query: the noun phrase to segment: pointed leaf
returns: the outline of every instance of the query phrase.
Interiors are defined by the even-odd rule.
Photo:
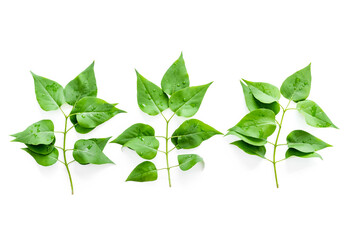
[[[238,147],[248,154],[253,155],[260,156],[258,157],[265,158],[266,148],[263,146],[254,146],[247,143],[241,140],[230,143]]]
[[[311,64],[308,65],[308,66],[296,72],[292,75],[287,78],[283,83],[280,89],[282,95],[286,98],[295,102],[301,101],[306,99],[309,95],[310,94],[311,82]]]
[[[295,157],[306,158],[314,158],[316,157],[321,159],[322,160],[321,154],[320,156],[318,153],[313,152],[309,153],[305,153],[292,148],[289,148],[286,152],[285,157],[287,158],[285,159],[295,156]]]
[[[39,165],[46,166],[50,166],[54,164],[58,161],[58,151],[55,147],[53,150],[50,154],[44,155],[36,153],[27,148],[23,148],[23,150],[30,154],[35,160]]]
[[[21,142],[26,144],[35,145],[43,144],[47,145],[52,143],[55,139],[53,122],[50,120],[42,120],[40,121],[35,123],[31,125],[22,132],[17,133],[11,136],[15,137],[14,142]]]
[[[265,139],[260,139],[247,136],[244,135],[240,133],[242,131],[237,129],[239,128],[236,126],[232,127],[234,128],[229,129],[229,132],[225,135],[233,135],[240,138],[242,140],[247,143],[251,145],[258,146],[264,146],[267,142],[267,140]]]
[[[185,154],[181,155],[178,155],[178,158],[179,166],[182,171],[186,171],[190,169],[195,165],[200,162],[204,163],[203,162],[203,160],[199,155],[193,154]]]
[[[153,181],[157,180],[158,175],[157,170],[155,166],[152,162],[148,161],[146,161],[136,166],[132,172],[130,174],[126,180],[127,181],[133,181],[140,182]]]
[[[54,146],[56,139],[55,141],[55,137],[53,141],[53,142],[49,144],[42,144],[36,145],[26,144],[29,150],[38,154],[45,155],[47,155],[52,152],[55,147]]]
[[[314,102],[310,100],[303,100],[305,101],[298,102],[296,107],[297,109],[305,118],[306,123],[311,126],[321,128],[327,127],[331,127],[338,128],[331,121],[322,109]]]
[[[145,159],[152,159],[157,155],[157,151],[159,147],[159,141],[153,136],[141,136],[132,139],[124,144],[123,146],[131,149],[135,151],[141,157]]]
[[[88,164],[100,164],[113,163],[102,151],[102,149],[98,146],[99,142],[98,141],[94,141],[90,139],[81,139],[76,142],[74,146],[73,154],[74,160],[83,165]]]
[[[140,123],[138,123],[131,126],[127,129],[114,140],[110,142],[113,143],[117,143],[121,145],[123,145],[134,138],[145,136],[155,136],[155,132],[153,128],[149,125],[144,124]]]
[[[242,79],[248,86],[252,93],[254,97],[258,100],[263,103],[270,104],[270,103],[278,101],[280,98],[280,93],[279,89],[275,86],[271,84],[262,82],[252,82]]]
[[[88,139],[94,141],[101,151],[103,151],[107,143],[111,137],[107,137],[109,138],[94,138]]]
[[[331,145],[330,145],[318,138],[305,131],[301,130],[293,130],[287,137],[287,144],[289,148],[293,148],[297,150],[302,152],[309,153],[317,151],[323,149],[327,147],[331,147]]]

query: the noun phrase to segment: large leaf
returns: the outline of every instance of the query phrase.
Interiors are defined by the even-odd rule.
[[[208,88],[212,83],[211,81],[211,83],[204,85],[184,88],[174,93],[170,98],[170,109],[174,112],[179,116],[188,117],[192,117],[198,110],[200,106],[204,96]]]
[[[149,125],[140,123],[138,123],[131,126],[127,129],[114,140],[110,142],[113,143],[117,143],[121,145],[123,145],[134,138],[146,136],[155,136],[155,132],[153,128]]]
[[[103,100],[95,97],[84,97],[78,101],[72,110],[70,115],[76,115],[76,121],[81,127],[86,128],[94,128],[99,125],[103,123],[119,113],[124,113],[125,111],[119,109],[114,106],[114,104],[110,104]]]
[[[144,112],[148,114],[153,116],[156,115],[165,110],[169,107],[168,102],[168,96],[164,93],[162,89],[156,85],[145,78],[136,71],[137,77],[137,97],[139,108]]]
[[[76,142],[74,146],[73,154],[74,160],[83,165],[88,164],[100,164],[113,163],[102,151],[102,146],[100,142],[103,142],[104,140],[95,141],[90,139],[81,139]]]
[[[254,97],[258,100],[263,103],[269,104],[278,101],[280,98],[280,93],[279,89],[275,86],[271,84],[262,82],[252,82],[242,79],[248,86],[252,93]]]
[[[260,156],[258,157],[265,158],[266,148],[263,146],[254,146],[247,143],[241,140],[230,143],[238,147],[248,154],[253,155]]]
[[[317,151],[323,149],[327,147],[331,147],[331,145],[330,145],[318,138],[305,131],[301,130],[293,130],[287,137],[287,144],[289,148],[292,148],[302,152],[309,153]]]
[[[182,171],[186,171],[190,169],[195,165],[200,162],[203,162],[203,160],[199,155],[195,154],[184,154],[182,155],[178,155],[178,160],[179,166]]]
[[[38,153],[36,154],[46,155],[52,152],[55,147],[54,145],[56,140],[55,141],[55,137],[53,141],[53,142],[49,144],[42,144],[36,145],[26,144],[27,147],[33,152]]]
[[[50,120],[42,120],[40,121],[35,123],[31,125],[23,131],[12,135],[11,136],[15,137],[14,142],[21,142],[26,144],[35,145],[43,144],[47,145],[52,143],[55,139],[53,122]]]
[[[127,181],[133,181],[140,182],[153,181],[157,180],[158,175],[156,167],[153,163],[149,161],[146,161],[136,166],[134,169],[130,174],[126,180]]]
[[[145,159],[152,159],[157,155],[157,151],[159,147],[159,141],[153,136],[139,136],[141,137],[136,137],[127,142],[122,146],[127,147],[135,151],[141,157]]]
[[[251,111],[258,109],[263,108],[271,110],[275,113],[275,115],[279,113],[280,109],[280,104],[277,102],[275,102],[268,104],[263,103],[256,99],[253,95],[251,91],[248,86],[246,86],[242,81],[241,83],[244,95],[247,108]]]
[[[314,102],[310,100],[303,100],[305,101],[298,102],[296,107],[297,109],[305,118],[306,123],[311,126],[321,128],[327,127],[331,127],[338,128],[331,121],[322,109]]]
[[[58,161],[58,156],[59,154],[57,149],[55,147],[52,152],[46,155],[39,154],[34,152],[27,148],[23,148],[23,150],[30,154],[35,160],[39,165],[46,166],[50,166],[54,164]]]
[[[171,138],[172,143],[176,146],[177,149],[189,149],[194,148],[200,145],[204,141],[208,139],[217,134],[223,134],[210,126],[196,119],[191,119],[183,122],[174,132]]]
[[[34,79],[35,90],[36,98],[40,106],[43,110],[48,111],[55,110],[65,103],[64,89],[63,88],[60,84],[54,81],[37,75],[31,72],[32,75]]]
[[[64,90],[65,98],[67,103],[71,105],[73,105],[80,99],[87,96],[96,97],[97,95],[97,91],[96,80],[94,70],[94,61],[91,65],[82,72],[74,79],[68,83]]]
[[[240,127],[235,126],[234,127],[229,129],[229,132],[225,135],[232,135],[237,137],[249,144],[251,145],[258,146],[262,146],[266,144],[267,142],[267,140],[265,139],[254,138],[252,137],[246,136],[240,133],[241,131],[242,130],[238,128]]]
[[[166,72],[161,82],[161,86],[164,92],[170,95],[171,95],[179,90],[184,88],[189,87],[189,77],[186,69],[185,64],[182,53],[181,53],[180,57],[174,62]]]
[[[321,154],[320,156],[318,153],[313,152],[309,153],[305,153],[297,150],[295,149],[290,148],[286,151],[285,156],[286,159],[292,157],[309,158],[314,158],[316,157],[321,159],[322,160]]]
[[[282,95],[286,98],[295,102],[301,101],[306,99],[309,95],[310,94],[311,82],[311,64],[308,65],[308,66],[296,72],[287,78],[283,83],[280,89]]]
[[[273,111],[266,109],[258,109],[249,113],[242,118],[239,123],[236,124],[237,128],[237,130],[240,134],[251,137],[261,139],[265,139],[271,135],[272,135],[276,128],[275,117],[275,115]]]

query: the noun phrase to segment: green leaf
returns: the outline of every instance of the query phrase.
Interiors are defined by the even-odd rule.
[[[111,137],[107,137],[109,138],[94,138],[88,139],[94,141],[101,151],[103,151],[107,143]]]
[[[258,109],[249,113],[242,118],[239,123],[236,124],[237,128],[237,132],[238,132],[243,135],[255,138],[261,139],[265,139],[271,135],[272,135],[276,128],[275,117],[275,115],[273,111],[266,109]]]
[[[73,105],[80,99],[87,96],[96,97],[97,95],[97,91],[96,80],[94,70],[94,61],[93,63],[76,77],[76,78],[69,82],[65,88],[64,92],[66,101],[68,104]]]
[[[153,136],[139,136],[141,137],[136,137],[127,142],[122,146],[127,147],[135,151],[141,157],[149,160],[154,158],[157,154],[157,153],[159,146],[159,141]]]
[[[337,129],[338,129],[338,127],[334,125],[322,109],[314,102],[310,100],[303,100],[305,101],[298,102],[296,107],[297,109],[305,118],[306,123],[311,126],[320,128],[329,127],[333,127]]]
[[[101,148],[103,143],[99,143],[105,140],[94,140],[96,141],[89,139],[81,139],[76,142],[74,146],[73,154],[74,160],[83,165],[88,164],[99,164],[114,163],[103,153]]]
[[[262,82],[252,82],[242,79],[248,86],[252,93],[254,97],[258,100],[263,103],[270,104],[270,103],[278,101],[280,98],[280,93],[279,89],[275,86],[271,84]]]
[[[305,158],[314,158],[316,157],[321,159],[322,160],[321,154],[320,156],[318,153],[310,152],[312,153],[305,153],[292,148],[290,148],[287,150],[285,155],[286,159],[294,156],[296,157]]]
[[[88,133],[94,129],[95,129],[95,127],[93,128],[85,128],[79,125],[77,119],[76,114],[74,115],[70,115],[70,120],[74,126],[76,131],[79,133],[84,134]]]
[[[208,88],[212,83],[211,81],[211,83],[204,85],[184,88],[174,93],[170,98],[170,109],[174,112],[179,116],[187,117],[191,117],[196,114],[200,106],[204,96]]]
[[[189,87],[189,76],[186,69],[185,64],[182,53],[181,53],[180,57],[174,62],[166,72],[161,82],[161,86],[164,92],[170,95],[184,88]]]
[[[258,157],[265,158],[266,148],[263,146],[254,146],[247,143],[241,140],[230,143],[238,147],[248,154],[253,155],[260,156]]]
[[[229,132],[225,135],[233,135],[239,138],[245,142],[251,145],[258,146],[262,146],[266,144],[267,142],[267,140],[265,139],[260,139],[246,136],[240,133],[242,131],[240,130],[239,130],[237,126],[233,126],[235,127],[229,129]]]
[[[156,115],[165,110],[169,107],[168,100],[168,96],[164,93],[162,89],[156,85],[145,78],[136,71],[137,77],[137,97],[139,108],[144,112],[148,114],[153,116]]]
[[[33,152],[38,153],[36,154],[46,155],[52,152],[55,147],[54,146],[56,139],[55,141],[55,137],[53,141],[53,142],[47,145],[46,144],[42,144],[36,145],[26,144],[27,148]]]
[[[145,161],[135,167],[126,180],[127,181],[144,182],[149,181],[153,181],[157,180],[158,175],[157,170],[155,166],[152,162],[149,161]]]
[[[54,164],[58,161],[58,156],[59,154],[57,149],[55,147],[53,150],[50,154],[44,155],[36,153],[27,148],[23,148],[23,150],[30,154],[35,160],[39,165],[46,166],[50,166]]]
[[[134,138],[145,136],[155,136],[155,132],[153,128],[149,125],[144,124],[140,123],[138,123],[131,126],[127,129],[114,140],[110,142],[113,143],[117,143],[121,145],[123,145]]]
[[[292,148],[302,152],[309,153],[317,151],[323,149],[327,147],[331,147],[331,145],[330,145],[318,138],[305,131],[301,130],[293,130],[287,137],[287,144],[289,148]]]
[[[178,155],[178,158],[179,166],[182,171],[186,171],[190,169],[195,165],[200,162],[204,163],[203,162],[203,160],[199,155],[193,154],[185,154],[181,155]]]
[[[200,145],[204,141],[208,139],[217,134],[223,134],[210,126],[196,119],[191,119],[183,122],[174,132],[171,138],[172,143],[176,146],[177,149],[189,149],[194,148]]]
[[[54,81],[37,75],[31,72],[32,75],[34,80],[36,98],[40,106],[43,110],[48,111],[55,110],[65,103],[64,89],[63,88],[60,84]]]
[[[95,127],[103,123],[119,113],[123,113],[126,112],[117,108],[112,104],[110,104],[103,100],[95,97],[84,97],[78,101],[74,107],[71,112],[70,116],[76,115],[76,121],[81,127],[90,129]]]
[[[275,113],[275,115],[279,113],[280,111],[280,104],[277,102],[269,103],[271,104],[266,104],[261,102],[254,97],[251,91],[248,86],[246,86],[243,82],[239,82],[241,83],[244,95],[247,108],[251,111],[258,109],[263,108],[271,110]]]
[[[306,99],[309,95],[310,94],[311,82],[311,64],[308,65],[308,66],[296,72],[287,78],[283,83],[280,89],[282,95],[286,98],[295,102],[301,101]]]
[[[22,132],[17,133],[11,136],[15,137],[14,142],[21,142],[26,144],[35,145],[43,144],[47,145],[52,143],[55,139],[53,122],[50,120],[42,120],[40,121],[35,123],[31,125]]]

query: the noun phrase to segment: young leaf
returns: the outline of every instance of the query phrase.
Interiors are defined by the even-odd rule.
[[[150,125],[139,123],[133,125],[127,129],[114,140],[110,142],[113,143],[117,143],[121,145],[123,145],[134,138],[138,137],[149,136],[155,136],[155,132],[153,128]]]
[[[152,162],[148,161],[145,161],[135,167],[126,180],[127,181],[133,181],[140,182],[153,181],[157,180],[158,175],[157,170],[155,166]]]
[[[244,135],[239,132],[241,132],[241,128],[240,131],[237,126],[233,126],[235,127],[229,129],[229,132],[225,135],[233,135],[239,138],[245,142],[251,145],[258,146],[262,146],[266,144],[267,142],[267,140],[265,139],[261,139],[249,137]]]
[[[79,133],[84,134],[88,133],[94,129],[95,129],[95,127],[93,128],[85,128],[79,125],[77,119],[76,114],[72,115],[70,115],[70,120],[74,126],[76,131]]]
[[[177,149],[189,149],[194,148],[200,145],[204,141],[208,139],[217,134],[223,134],[210,126],[196,119],[191,119],[183,122],[174,132],[171,138],[172,143],[176,146]]]
[[[190,169],[195,165],[200,162],[204,163],[203,162],[203,160],[199,155],[193,154],[185,154],[181,155],[178,155],[178,160],[179,166],[182,171],[186,171]]]
[[[296,107],[297,109],[305,118],[306,123],[311,126],[320,128],[329,127],[333,127],[337,129],[338,127],[334,125],[322,109],[314,102],[310,100],[303,100],[305,101],[298,102]]]
[[[305,153],[292,148],[290,148],[286,151],[285,156],[286,159],[294,156],[296,157],[305,158],[314,158],[316,157],[321,159],[322,160],[321,154],[320,156],[318,153],[313,152],[309,153]]]
[[[289,148],[292,148],[305,153],[309,153],[317,151],[323,149],[327,147],[331,147],[331,145],[330,145],[318,138],[305,131],[299,130],[293,130],[287,137],[287,144]]]
[[[295,102],[301,101],[306,99],[309,95],[310,94],[311,82],[311,64],[308,65],[308,66],[296,72],[287,78],[283,83],[280,89],[282,95],[286,98]]]
[[[187,117],[191,117],[196,114],[200,106],[204,96],[208,88],[212,83],[211,81],[211,83],[204,85],[184,88],[174,93],[170,98],[170,109],[179,116]]]
[[[157,155],[157,151],[159,147],[159,141],[153,136],[139,136],[141,137],[136,137],[127,142],[122,146],[127,147],[135,151],[141,157],[148,160],[152,159]]]
[[[43,110],[48,111],[55,110],[65,103],[64,91],[62,86],[56,82],[46,78],[37,75],[31,72],[32,75],[34,80],[36,98],[40,106]]]
[[[96,97],[97,95],[97,91],[96,80],[94,70],[94,61],[91,65],[82,72],[74,79],[68,83],[64,90],[65,98],[67,103],[71,105],[73,105],[80,99],[87,96]]]
[[[275,117],[275,115],[273,111],[266,109],[258,109],[251,112],[244,116],[238,124],[235,125],[238,127],[236,131],[243,135],[255,138],[261,139],[265,139],[271,135],[272,135],[276,128]]]
[[[189,76],[186,69],[185,64],[182,53],[181,53],[180,57],[176,60],[166,72],[161,82],[161,86],[164,92],[170,95],[184,88],[189,87]]]
[[[55,139],[53,122],[50,120],[42,120],[40,121],[35,123],[31,125],[22,132],[17,133],[11,136],[15,137],[14,142],[21,142],[25,144],[36,145],[43,144],[47,145],[52,143]]]
[[[38,153],[36,154],[46,155],[52,152],[55,147],[54,146],[56,139],[55,141],[55,137],[53,141],[53,142],[47,145],[46,144],[42,144],[36,145],[26,144],[27,148],[33,152]]]
[[[58,161],[58,151],[55,147],[52,152],[46,155],[39,154],[34,152],[27,148],[23,148],[23,150],[30,154],[35,160],[39,165],[46,166],[50,166],[54,164]]]
[[[76,115],[76,120],[79,125],[84,128],[94,128],[99,125],[110,119],[119,113],[123,113],[126,112],[117,108],[112,104],[110,104],[103,100],[95,97],[84,97],[77,102],[71,112],[71,115]]]
[[[278,101],[280,98],[280,93],[279,89],[275,86],[271,84],[262,82],[252,82],[242,79],[248,86],[252,93],[254,97],[258,100],[263,103],[269,104]]]
[[[96,141],[89,139],[82,139],[75,142],[73,153],[74,160],[83,165],[88,164],[100,164],[113,163],[102,151],[101,147],[102,147],[101,143],[98,143],[104,140],[100,140]],[[100,148],[99,146],[98,144],[100,144]]]
[[[238,147],[248,154],[253,155],[260,156],[258,157],[265,158],[266,148],[263,146],[254,146],[247,143],[241,140],[230,143]]]
[[[139,108],[144,112],[148,114],[153,116],[156,115],[165,110],[169,107],[168,101],[168,97],[163,91],[163,90],[156,85],[145,78],[136,71],[137,77],[137,97]]]

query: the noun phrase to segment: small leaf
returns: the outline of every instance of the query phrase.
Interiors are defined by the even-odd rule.
[[[253,155],[260,156],[258,157],[265,158],[266,148],[263,146],[254,146],[247,143],[241,140],[230,143],[238,147],[248,154]]]
[[[70,120],[74,126],[76,131],[79,133],[84,134],[88,133],[94,129],[95,129],[95,127],[93,128],[85,128],[79,125],[76,117],[76,113],[75,115],[70,115]]]
[[[101,145],[101,140],[81,139],[76,142],[74,146],[73,154],[74,160],[83,165],[88,164],[99,164],[114,163],[102,152]],[[98,144],[100,144],[100,148],[99,146]]]
[[[155,166],[152,162],[149,161],[145,161],[135,167],[126,180],[127,181],[144,182],[149,181],[153,181],[157,180],[158,175],[157,170]]]
[[[174,62],[166,72],[161,82],[161,86],[164,92],[170,95],[184,88],[189,87],[189,76],[186,69],[185,64],[182,53],[181,53],[180,57]]]
[[[204,163],[203,162],[203,160],[199,155],[193,154],[185,154],[181,155],[178,155],[178,158],[179,166],[182,171],[186,171],[190,169],[195,165],[200,162]]]
[[[286,159],[294,156],[296,157],[305,158],[314,158],[316,157],[321,159],[322,160],[321,154],[320,156],[318,153],[310,152],[312,153],[305,153],[292,148],[290,148],[287,150],[285,155]]]
[[[333,127],[337,129],[338,129],[338,127],[334,125],[322,109],[314,102],[310,100],[303,100],[305,101],[298,102],[296,107],[299,112],[304,116],[307,124],[311,126],[320,128],[329,127]]]
[[[204,141],[208,139],[217,134],[223,134],[210,126],[196,119],[191,119],[185,121],[180,125],[178,129],[175,130],[171,138],[172,143],[176,146],[177,149],[189,149],[194,148],[200,145]]]
[[[159,141],[153,136],[141,136],[132,139],[124,144],[123,146],[131,149],[135,151],[141,157],[149,160],[154,158],[157,154],[157,150],[159,147]]]
[[[53,142],[47,145],[46,144],[42,144],[36,145],[26,144],[29,150],[38,154],[45,155],[47,155],[52,152],[55,147],[54,146],[56,139],[55,141],[55,137],[53,141]]]
[[[251,112],[244,116],[238,124],[235,125],[238,127],[236,131],[243,135],[255,138],[261,139],[265,139],[271,135],[272,135],[276,128],[275,117],[275,115],[273,111],[266,109],[258,109]]]
[[[58,83],[54,81],[37,75],[31,72],[32,75],[34,79],[35,90],[36,98],[40,106],[43,110],[48,111],[55,110],[65,103],[64,91],[62,86]]]
[[[295,102],[301,101],[306,99],[309,95],[310,94],[311,82],[311,64],[308,65],[308,66],[296,72],[287,78],[283,83],[280,89],[282,95],[286,98]]]
[[[103,151],[107,143],[111,137],[107,137],[109,138],[96,138],[88,139],[94,141],[98,147],[99,147],[101,151]]]
[[[55,139],[53,122],[50,120],[42,120],[40,121],[35,123],[31,125],[22,132],[17,133],[11,136],[15,137],[14,142],[21,142],[26,144],[35,145],[43,144],[47,145],[52,143]]]
[[[35,160],[39,165],[46,166],[50,166],[54,164],[58,161],[58,151],[55,147],[53,150],[50,154],[44,155],[36,153],[27,148],[23,148],[23,150],[30,154]]]
[[[323,149],[327,147],[331,147],[331,145],[330,145],[318,138],[305,131],[299,130],[293,130],[287,137],[287,144],[289,148],[292,148],[302,152],[309,153],[317,151]]]
[[[232,127],[234,128],[229,129],[229,132],[225,135],[233,135],[239,138],[245,142],[251,145],[258,146],[264,146],[267,142],[267,140],[265,139],[260,139],[246,136],[240,133],[242,131],[237,129],[239,128],[236,126]]]
[[[73,105],[79,100],[84,97],[88,96],[95,97],[97,96],[97,91],[96,80],[94,70],[94,61],[93,63],[76,77],[76,78],[69,82],[65,88],[64,92],[66,101],[68,104]]]
[[[136,71],[137,77],[137,97],[139,108],[144,112],[148,114],[153,116],[156,115],[165,110],[169,107],[168,100],[168,96],[164,93],[162,89],[156,85],[145,78]]]
[[[134,138],[138,137],[147,136],[155,136],[155,132],[153,128],[149,125],[139,123],[133,125],[127,129],[120,135],[114,140],[110,142],[113,143],[117,143],[121,145],[123,145]]]
[[[280,93],[279,89],[275,86],[271,84],[262,82],[252,82],[242,79],[248,86],[252,93],[254,97],[258,100],[263,103],[269,104],[278,101],[280,98]]]
[[[170,109],[179,116],[187,117],[191,117],[196,114],[200,106],[204,96],[208,88],[212,83],[211,81],[211,83],[204,85],[184,88],[174,93],[170,98]]]

